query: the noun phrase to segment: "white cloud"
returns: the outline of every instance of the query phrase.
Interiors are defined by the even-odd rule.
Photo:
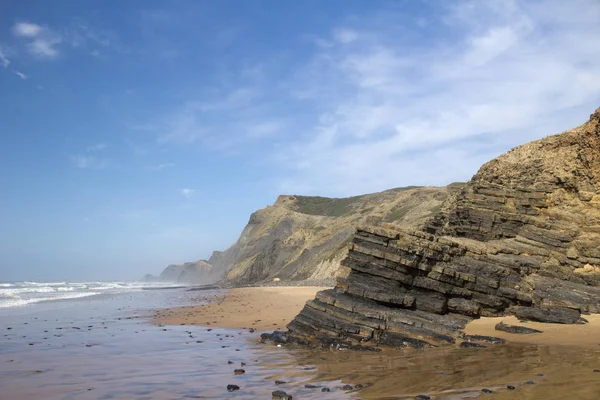
[[[79,155],[75,155],[70,158],[75,167],[82,169],[95,169],[100,170],[108,168],[110,165],[110,160],[105,158],[100,158],[91,156]]]
[[[5,68],[7,68],[9,66],[10,62],[6,55],[1,47],[0,48],[0,65],[1,65]]]
[[[533,3],[520,1],[460,2],[442,10],[439,32],[426,44],[398,40],[384,24],[358,36],[342,34],[344,28],[334,30],[331,38],[323,38],[324,42],[335,43],[328,47],[317,47],[312,62],[298,68],[295,80],[289,84],[290,93],[301,100],[315,104],[314,122],[293,145],[282,147],[277,162],[287,169],[281,183],[281,191],[346,195],[379,190],[409,184],[445,184],[451,181],[468,179],[482,163],[515,145],[559,131],[583,122],[600,101],[600,48],[596,45],[600,32],[600,3],[593,0],[563,1],[547,0]]]
[[[96,152],[101,151],[107,148],[109,146],[105,143],[98,143],[87,147],[86,151],[89,152]]]
[[[16,36],[29,37],[35,37],[39,35],[42,31],[42,27],[36,24],[27,22],[18,22],[13,27],[13,32]]]
[[[50,59],[55,58],[60,54],[57,47],[63,40],[60,34],[46,27],[43,27],[37,24],[28,22],[18,22],[13,25],[12,31],[15,36],[27,41],[27,49],[29,53],[37,57]]]
[[[173,167],[176,165],[173,163],[162,163],[160,164],[159,164],[149,167],[152,170],[161,170]]]
[[[353,30],[349,29],[341,29],[334,31],[334,36],[335,40],[343,44],[345,44],[353,42],[358,39],[359,36],[357,32]]]
[[[29,77],[28,76],[21,72],[15,70],[11,71],[14,73],[22,79],[25,80]]]
[[[181,191],[180,191],[183,196],[187,198],[191,198],[195,192],[195,190],[193,189],[187,188],[183,188],[185,189],[181,189]]]

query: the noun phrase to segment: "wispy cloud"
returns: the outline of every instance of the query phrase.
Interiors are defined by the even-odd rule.
[[[156,171],[165,169],[170,168],[175,166],[175,164],[173,163],[162,163],[160,164],[155,165],[148,167],[152,170],[154,170]]]
[[[10,62],[2,47],[0,47],[0,65],[1,65],[5,68],[7,68],[9,66]]]
[[[25,80],[29,77],[23,73],[16,70],[13,70],[12,72],[22,79]]]
[[[180,190],[181,194],[186,198],[190,198],[194,195],[195,191],[194,189],[186,188]]]
[[[27,41],[27,48],[29,53],[37,57],[51,59],[58,57],[60,53],[58,49],[58,46],[63,40],[60,34],[46,27],[30,22],[18,22],[13,25],[12,31],[15,36]]]
[[[101,151],[107,148],[109,146],[105,143],[98,143],[87,147],[86,150],[88,152],[96,152]]]
[[[281,191],[344,194],[372,191],[405,184],[445,184],[455,179],[468,179],[482,162],[513,146],[583,121],[577,110],[583,105],[591,109],[600,99],[600,48],[595,44],[600,36],[600,3],[592,0],[569,2],[547,0],[533,3],[520,1],[458,2],[440,10],[439,31],[426,46],[409,38],[400,40],[393,32],[393,18],[382,24],[374,23],[365,15],[365,28],[359,35],[354,29],[341,27],[322,40],[330,45],[320,47],[310,63],[298,69],[296,79],[289,84],[290,92],[300,100],[315,103],[321,111],[315,115],[313,127],[291,147],[283,147],[277,162],[287,167],[288,175],[282,179]],[[404,24],[401,17],[396,24]]]
[[[106,158],[102,158],[90,156],[83,155],[79,154],[80,155],[75,155],[70,158],[74,166],[81,169],[95,169],[100,170],[108,168],[110,165],[110,160]]]

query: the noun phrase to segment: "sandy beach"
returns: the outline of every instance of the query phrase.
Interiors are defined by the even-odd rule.
[[[197,325],[236,329],[253,328],[257,330],[282,330],[298,313],[302,308],[307,300],[314,298],[317,292],[324,289],[323,287],[282,287],[254,287],[229,289],[223,295],[198,297],[197,301],[207,303],[193,306],[172,308],[157,311],[153,321],[158,324],[171,325]]]

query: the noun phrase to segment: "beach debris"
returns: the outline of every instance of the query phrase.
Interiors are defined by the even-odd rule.
[[[293,398],[292,396],[283,391],[278,390],[272,392],[272,399],[275,400],[292,400]]]
[[[241,388],[238,385],[230,384],[228,385],[227,386],[227,391],[231,392],[239,390]]]
[[[511,333],[516,334],[530,334],[543,333],[543,331],[531,328],[520,326],[504,324],[505,323],[501,322],[495,325],[495,330]]]

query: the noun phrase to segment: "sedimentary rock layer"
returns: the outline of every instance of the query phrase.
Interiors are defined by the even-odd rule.
[[[287,340],[303,343],[339,344],[355,346],[392,345],[428,346],[454,342],[456,338],[465,338],[461,331],[467,322],[480,316],[499,316],[511,314],[523,319],[566,324],[582,323],[581,314],[600,312],[600,190],[600,108],[586,124],[569,131],[518,147],[483,166],[461,192],[447,201],[442,210],[420,231],[413,231],[386,224],[359,227],[342,264],[352,270],[346,278],[339,278],[335,289],[319,293],[288,326]]]

